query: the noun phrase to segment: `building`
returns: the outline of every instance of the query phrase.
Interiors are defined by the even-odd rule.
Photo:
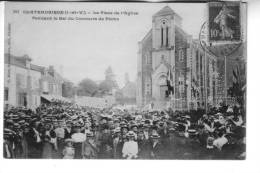
[[[136,84],[133,82],[129,81],[129,82],[125,84],[125,86],[121,89],[123,97],[135,100],[136,98]]]
[[[64,80],[59,73],[55,70],[53,66],[49,66],[49,68],[44,68],[43,71],[41,80],[42,86],[42,94],[56,95],[61,96],[62,96],[62,85],[64,81]]]
[[[44,100],[58,99],[63,100],[62,93],[63,78],[58,74],[52,66],[48,68],[32,64],[32,59],[26,55],[22,56],[16,56],[5,54],[4,80],[4,101],[5,105],[13,106],[17,107],[18,106],[23,106],[29,108],[34,109],[40,105]]]
[[[162,108],[169,104],[176,110],[182,110],[204,108],[206,104],[209,105],[214,105],[217,92],[217,80],[218,76],[217,61],[216,57],[208,54],[201,48],[199,41],[192,39],[191,35],[187,34],[182,28],[182,18],[171,9],[170,7],[166,6],[158,12],[152,17],[152,28],[139,43],[137,75],[137,102],[138,106],[146,106],[147,104],[154,103],[154,108]],[[174,92],[172,96],[168,96],[165,92],[169,89],[166,84],[167,74],[171,69],[173,80]]]
[[[5,59],[4,64],[5,62],[4,71],[4,102],[7,107],[7,105],[14,106],[22,106],[34,109],[35,108],[40,105],[40,99],[41,87],[40,85],[41,73],[40,69],[36,68],[35,67],[31,62],[32,60],[27,55],[19,57],[7,54],[5,54]]]

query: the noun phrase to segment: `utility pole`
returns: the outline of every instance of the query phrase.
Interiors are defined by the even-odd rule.
[[[227,58],[225,54],[224,57],[224,98],[225,96],[224,101],[226,106],[227,104],[227,67],[226,69],[227,63]]]
[[[207,108],[208,110],[207,103],[207,98],[208,100],[207,95],[207,63],[206,56],[206,52],[204,49],[204,88],[205,92],[204,90],[205,98],[205,111],[206,115],[208,111]]]

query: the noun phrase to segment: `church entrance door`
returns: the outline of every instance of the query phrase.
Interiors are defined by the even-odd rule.
[[[160,85],[160,99],[163,100],[166,98],[166,92],[168,88],[167,89],[167,85]]]

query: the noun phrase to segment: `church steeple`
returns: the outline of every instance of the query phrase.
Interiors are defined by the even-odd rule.
[[[155,14],[154,13],[153,17],[166,15],[170,15],[177,14],[168,6],[166,6],[163,8]]]
[[[180,19],[176,13],[168,6],[166,6],[153,15],[152,36],[152,43],[153,41],[152,47],[153,49],[152,54],[153,70],[157,69],[157,68],[161,63],[161,57],[164,57],[164,61],[171,65],[172,66],[174,66],[175,54],[175,29]]]

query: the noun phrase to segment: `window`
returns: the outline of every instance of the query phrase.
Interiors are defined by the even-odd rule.
[[[25,76],[22,74],[17,74],[16,77],[16,82],[18,87],[21,88],[26,88],[26,84],[27,82]]]
[[[151,92],[151,78],[147,77],[145,80],[145,93],[148,93],[149,96]]]
[[[184,78],[185,77],[181,76],[179,78],[179,88],[181,93],[184,93],[184,86],[185,86],[184,82]]]
[[[160,35],[161,33],[161,47],[168,47],[169,45],[169,21],[168,23],[167,19],[162,19],[160,26],[161,28],[160,33],[161,31]]]
[[[27,94],[22,92],[23,93],[18,93],[18,105],[21,106],[25,106],[26,108],[27,104]]]
[[[199,69],[199,53],[200,52],[196,51],[196,70],[198,73]]]
[[[184,61],[184,53],[182,49],[180,49],[179,52],[179,61],[182,62]]]
[[[37,96],[35,96],[35,105],[37,105]]]
[[[49,91],[49,86],[48,81],[44,81],[43,84],[43,91],[44,93],[48,93]]]
[[[168,41],[169,43],[168,36],[168,30],[169,30],[167,26],[166,28],[166,46],[167,48],[169,44]]]
[[[7,101],[8,101],[9,93],[9,92],[8,88],[5,88],[4,91],[4,100]]]
[[[49,83],[49,89],[50,93],[54,94],[53,93],[54,91],[53,90],[53,84],[51,83]]]
[[[146,55],[146,64],[152,64],[152,58],[148,52]]]
[[[33,77],[33,85],[34,87],[32,88],[36,88],[34,89],[39,88],[39,79],[38,81],[37,77]]]
[[[163,31],[163,27],[161,27],[161,45],[162,47],[164,42],[163,39],[164,36]]]

